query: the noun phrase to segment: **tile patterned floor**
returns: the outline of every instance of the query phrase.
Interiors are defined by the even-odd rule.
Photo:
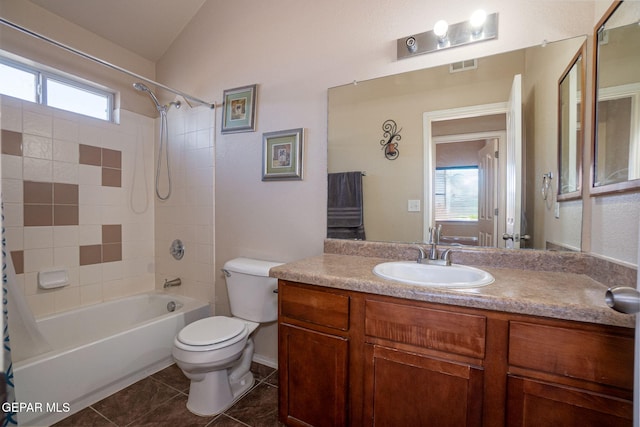
[[[189,388],[189,381],[177,366],[173,365],[159,372],[139,381],[128,387],[55,424],[54,427],[113,427],[117,426],[150,427],[262,427],[283,426],[277,420],[277,395],[278,379],[276,370],[253,362],[251,369],[256,380],[253,388],[231,408],[219,415],[208,417],[197,416],[188,411],[186,405]]]

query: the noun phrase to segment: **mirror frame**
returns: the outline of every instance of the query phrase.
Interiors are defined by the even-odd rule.
[[[583,156],[585,141],[585,120],[586,116],[585,112],[586,108],[585,98],[586,90],[586,64],[587,63],[586,40],[581,47],[571,60],[569,64],[561,76],[558,81],[558,166],[558,177],[557,200],[560,201],[577,200],[582,198],[582,192]],[[576,179],[577,187],[575,191],[562,193],[562,145],[563,139],[562,134],[563,130],[562,109],[562,84],[572,70],[578,63],[580,60],[580,67],[578,71],[580,78],[580,84],[578,89],[580,93],[578,119],[581,129],[581,135],[576,145]]]
[[[600,31],[609,19],[622,4],[624,0],[615,0],[594,28],[593,35],[593,57],[592,88],[591,93],[593,97],[592,106],[592,125],[590,179],[590,185],[589,196],[594,197],[607,194],[625,192],[635,192],[640,191],[640,179],[629,180],[617,183],[595,186],[597,147],[598,119],[598,84],[599,76],[598,72],[599,58],[599,49],[598,36]]]

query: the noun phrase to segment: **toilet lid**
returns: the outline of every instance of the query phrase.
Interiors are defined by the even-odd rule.
[[[221,316],[215,316],[198,320],[188,325],[181,330],[178,335],[178,340],[185,344],[195,346],[201,346],[214,344],[228,340],[242,333],[247,326],[243,321],[233,318]]]

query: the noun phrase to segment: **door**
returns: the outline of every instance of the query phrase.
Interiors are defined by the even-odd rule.
[[[640,274],[637,273],[637,283],[636,288],[624,287],[610,288],[606,294],[606,303],[614,310],[629,314],[635,314],[640,313],[640,292],[637,290],[640,289]],[[640,427],[640,315],[636,315],[635,338],[634,377],[634,396],[633,423],[634,427]],[[640,267],[640,250],[638,250],[638,264]],[[638,241],[638,248],[640,248],[640,235]]]
[[[522,181],[522,88],[521,75],[514,76],[510,98],[508,102],[507,121],[507,145],[506,149],[507,153],[506,178],[506,198],[505,233],[503,236],[506,248],[520,248],[521,207],[522,197],[521,191]]]
[[[497,238],[498,180],[498,139],[487,140],[485,147],[478,152],[478,171],[479,175],[478,208],[478,245],[483,246],[497,247],[498,242]]]
[[[476,141],[480,139],[488,139],[499,138],[499,150],[506,151],[506,135],[505,130],[483,131],[468,129],[463,133],[457,134],[449,134],[441,136],[434,136],[432,132],[432,125],[436,122],[507,114],[507,102],[491,104],[485,104],[444,110],[432,111],[423,113],[424,166],[424,197],[425,203],[424,214],[423,241],[428,241],[429,229],[435,222],[435,188],[436,144],[442,142],[453,142]],[[502,184],[505,178],[506,167],[504,167],[506,160],[500,158],[500,175],[498,180],[500,184],[499,192],[497,197],[499,205],[499,218],[505,213],[504,204],[506,197],[504,190],[507,186]],[[497,236],[498,240],[504,232],[504,221],[499,221]],[[497,244],[502,247],[501,240]]]

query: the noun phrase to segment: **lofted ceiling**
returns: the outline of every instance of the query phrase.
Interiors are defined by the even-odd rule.
[[[29,0],[33,3],[61,17],[141,56],[155,63],[163,55],[183,29],[191,20],[206,0]]]

